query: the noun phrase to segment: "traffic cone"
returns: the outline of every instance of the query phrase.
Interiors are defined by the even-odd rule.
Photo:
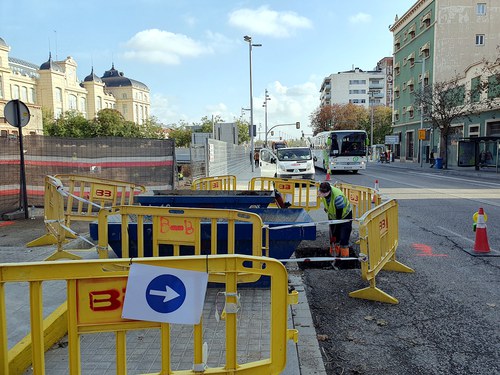
[[[479,253],[489,253],[490,249],[488,241],[487,234],[486,226],[484,216],[484,212],[483,208],[479,208],[477,219],[476,228],[476,235],[474,247],[474,252]]]
[[[330,181],[331,179],[330,173],[330,169],[328,169],[327,172],[326,177],[326,181]]]
[[[376,198],[379,194],[379,184],[378,180],[375,180],[375,187],[374,185],[375,194],[372,194],[372,204],[376,204]]]

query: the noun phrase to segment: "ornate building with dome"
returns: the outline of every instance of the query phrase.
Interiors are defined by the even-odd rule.
[[[0,136],[5,137],[18,135],[18,129],[8,124],[4,117],[4,107],[10,100],[19,99],[29,107],[31,120],[23,130],[23,135],[34,134],[43,134],[42,109],[49,111],[57,118],[67,111],[72,110],[79,111],[86,119],[93,119],[101,109],[110,108],[118,110],[127,121],[132,121],[140,125],[144,123],[150,116],[150,96],[148,87],[144,84],[133,79],[125,77],[123,73],[115,69],[114,65],[100,77],[95,74],[93,66],[89,75],[81,82],[77,76],[77,63],[71,56],[61,61],[54,61],[50,53],[48,60],[39,66],[35,64],[9,56],[10,46],[0,37]]]

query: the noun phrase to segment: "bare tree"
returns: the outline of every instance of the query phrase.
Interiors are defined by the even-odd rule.
[[[500,56],[494,62],[482,61],[482,68],[478,70],[478,75],[467,83],[465,77],[457,76],[445,82],[436,82],[431,85],[425,85],[423,90],[415,90],[413,94],[414,98],[414,106],[423,108],[423,118],[425,122],[430,123],[433,129],[439,129],[440,135],[440,156],[443,160],[443,167],[447,169],[447,152],[448,136],[452,134],[453,129],[452,124],[464,119],[470,119],[475,115],[496,108],[500,108]]]

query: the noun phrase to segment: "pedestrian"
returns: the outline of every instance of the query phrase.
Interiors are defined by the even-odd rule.
[[[434,151],[431,151],[429,156],[430,162],[430,168],[433,168],[435,165],[435,160]]]
[[[330,253],[331,256],[349,257],[349,242],[352,229],[352,208],[345,194],[339,189],[330,185],[331,184],[325,181],[320,184],[318,194],[321,198],[324,210],[327,214],[329,220],[340,220],[345,219],[349,221],[341,223],[329,225]]]
[[[259,165],[259,151],[255,151],[254,153],[254,157],[255,167],[258,167]]]

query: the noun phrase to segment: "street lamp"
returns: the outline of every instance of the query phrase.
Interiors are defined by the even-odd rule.
[[[420,130],[424,129],[423,128],[424,112],[423,114],[424,107],[423,100],[425,81],[425,57],[420,60],[415,61],[415,63],[419,63],[422,64],[421,81],[420,96],[421,94],[420,101]],[[419,136],[419,140],[418,155],[421,167],[423,166],[422,145],[422,141],[420,138],[420,133]]]
[[[370,115],[370,146],[373,146],[373,136],[374,118],[374,114],[373,110],[374,100],[373,98],[375,93],[373,90],[370,90],[369,93],[370,97],[369,102],[370,110],[371,108]]]
[[[252,78],[252,47],[259,47],[263,44],[252,44],[252,37],[248,36],[244,36],[244,41],[248,42],[249,46],[249,77],[250,85],[249,83],[250,91],[250,127],[249,132],[251,139],[251,154],[253,159],[254,151],[254,138],[253,113],[253,101]],[[255,166],[252,161],[252,172],[256,171],[255,170]]]
[[[265,109],[265,135],[264,146],[267,147],[267,129],[268,125],[267,116],[267,102],[272,99],[270,97],[268,94],[268,90],[266,88],[265,92],[265,96],[263,105],[262,105]]]

